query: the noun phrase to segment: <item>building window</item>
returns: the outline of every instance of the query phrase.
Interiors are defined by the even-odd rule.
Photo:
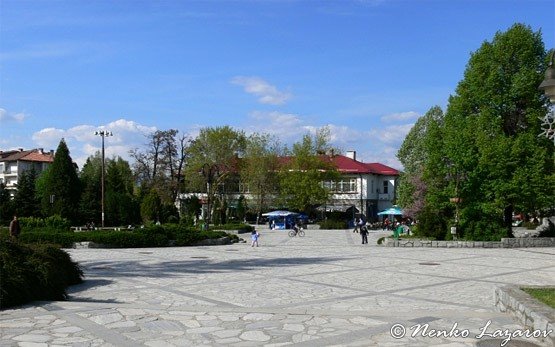
[[[388,181],[383,181],[383,192],[384,194],[388,194]]]
[[[357,193],[357,179],[341,179],[336,181],[325,181],[322,183],[323,187],[329,190],[334,193]]]

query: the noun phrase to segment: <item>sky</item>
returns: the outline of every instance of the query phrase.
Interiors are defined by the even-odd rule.
[[[148,135],[157,130],[173,129],[194,138],[202,128],[229,125],[248,134],[259,132],[275,135],[284,145],[300,141],[304,135],[325,126],[330,128],[332,144],[344,151],[355,150],[359,161],[382,163],[399,169],[403,167],[396,158],[397,151],[416,120],[436,104],[445,109],[463,74],[470,55],[485,41],[491,41],[496,32],[505,31],[517,22],[527,24],[535,31],[541,30],[546,48],[553,48],[555,40],[555,0],[162,0],[156,1],[0,0],[0,150],[42,148],[54,151],[64,137],[72,158],[81,168],[86,159],[101,149],[101,138],[93,133],[99,130],[113,131],[114,136],[105,138],[106,157],[120,156],[128,160],[131,149],[144,150]]]

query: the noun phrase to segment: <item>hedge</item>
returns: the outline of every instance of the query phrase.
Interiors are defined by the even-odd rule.
[[[74,242],[83,242],[88,241],[116,248],[164,247],[170,245],[170,240],[176,241],[173,244],[177,246],[189,246],[200,240],[209,239],[213,239],[227,236],[232,239],[237,238],[230,235],[223,231],[200,231],[177,224],[170,224],[161,226],[153,226],[145,228],[130,230],[115,231],[109,230],[101,230],[82,232],[76,232],[60,230],[53,230],[50,228],[45,228],[39,231],[35,228],[30,231],[23,230],[18,239],[23,243],[43,243],[56,244],[66,248],[72,247]],[[2,232],[0,237],[8,238],[7,232]]]
[[[338,220],[328,219],[320,222],[319,221],[320,229],[347,229],[348,225],[347,221],[342,220]]]
[[[78,264],[72,261],[67,253],[55,246],[46,244],[25,245],[6,239],[0,239],[0,277],[3,283],[0,287],[0,308],[5,308],[23,304],[35,300],[65,300],[67,295],[65,290],[67,286],[82,282],[83,274]]]

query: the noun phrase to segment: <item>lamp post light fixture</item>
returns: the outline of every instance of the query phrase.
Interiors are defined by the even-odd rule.
[[[207,210],[206,223],[205,227],[207,230],[211,220],[211,195],[212,185],[214,180],[214,176],[218,176],[218,168],[215,164],[211,164],[205,163],[202,167],[202,174],[207,182]]]
[[[102,138],[102,149],[101,156],[102,154],[101,171],[101,226],[104,227],[105,225],[105,184],[104,186],[105,178],[105,151],[104,138],[108,136],[113,136],[113,132],[101,130],[103,131],[95,131],[94,135],[101,136]]]

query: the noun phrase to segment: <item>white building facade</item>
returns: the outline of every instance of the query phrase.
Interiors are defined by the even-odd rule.
[[[0,151],[0,183],[2,183],[9,192],[12,199],[17,189],[17,185],[19,178],[23,172],[33,169],[39,174],[45,170],[53,162],[54,156],[54,151],[44,152],[42,148],[27,150],[20,149],[11,151]]]

